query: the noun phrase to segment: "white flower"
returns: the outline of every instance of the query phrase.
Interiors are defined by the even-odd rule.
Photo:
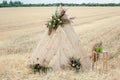
[[[60,21],[60,19],[57,20]]]
[[[76,64],[72,64],[73,68],[75,65]]]

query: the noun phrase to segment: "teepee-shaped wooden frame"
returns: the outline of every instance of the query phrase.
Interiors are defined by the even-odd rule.
[[[81,44],[77,35],[74,30],[71,26],[70,24],[65,24],[63,28],[60,24],[57,29],[52,31],[52,32],[49,36],[48,34],[48,30],[49,32],[48,27],[44,34],[42,38],[37,47],[33,53],[30,59],[29,64],[38,64],[52,67],[55,70],[68,68],[69,64],[69,60],[71,57],[80,58],[80,61],[82,65],[82,69],[91,69],[91,61],[87,54],[84,50],[82,45]]]

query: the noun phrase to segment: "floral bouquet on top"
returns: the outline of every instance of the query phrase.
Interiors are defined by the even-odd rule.
[[[57,29],[59,25],[60,26],[63,26],[65,24],[69,24],[70,22],[71,21],[67,18],[66,14],[66,10],[65,9],[64,10],[61,6],[57,8],[55,13],[56,14],[52,15],[52,18],[49,22],[48,20],[47,27],[49,29],[48,34],[49,36],[52,32],[52,31]]]

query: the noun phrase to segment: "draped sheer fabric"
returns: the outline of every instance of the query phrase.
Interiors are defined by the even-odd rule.
[[[32,54],[30,58],[29,62],[28,64],[30,65],[35,64],[39,63],[38,64],[52,67],[55,70],[60,70],[58,69],[68,68],[69,64],[68,65],[69,61],[69,58],[73,57],[78,58],[80,58],[80,61],[82,65],[83,70],[84,69],[90,69],[91,67],[91,61],[89,57],[88,56],[88,55],[83,48],[82,44],[81,44],[79,39],[73,28],[72,29],[71,25],[66,25],[63,27],[59,26],[56,31],[54,31],[50,34],[52,35],[48,35],[48,30],[46,30],[41,40],[37,46],[35,50]]]

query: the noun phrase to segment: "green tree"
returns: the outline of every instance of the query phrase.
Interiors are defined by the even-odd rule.
[[[4,5],[8,5],[7,1],[5,0],[3,0],[2,4]]]

